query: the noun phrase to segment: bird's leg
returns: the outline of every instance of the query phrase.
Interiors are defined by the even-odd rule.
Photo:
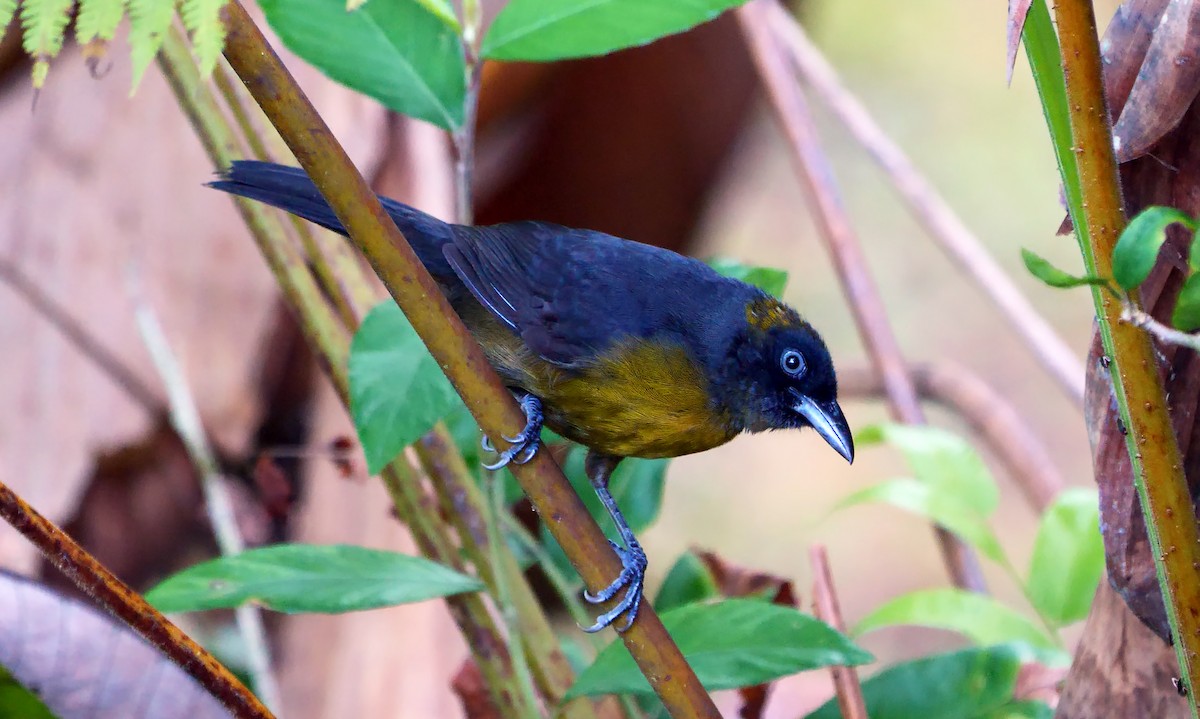
[[[526,425],[516,437],[503,436],[504,440],[510,443],[510,447],[501,453],[496,462],[483,465],[487,470],[497,470],[511,463],[523,464],[529,461],[537,452],[540,442],[540,435],[544,419],[541,402],[534,394],[524,393],[519,401],[526,418]],[[485,450],[491,452],[495,451],[492,441],[485,435],[481,443]]]
[[[608,480],[621,459],[589,452],[585,463],[586,471],[599,498],[608,511],[624,544],[619,544],[610,540],[610,544],[621,559],[623,568],[620,574],[610,585],[595,593],[585,591],[584,598],[590,603],[601,603],[611,599],[625,588],[625,593],[621,600],[611,609],[597,618],[595,624],[583,630],[590,632],[597,632],[612,624],[623,614],[627,615],[625,621],[618,631],[622,632],[628,629],[634,622],[643,593],[644,576],[648,564],[647,557],[608,489]]]

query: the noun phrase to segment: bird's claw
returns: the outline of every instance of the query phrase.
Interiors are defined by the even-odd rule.
[[[533,458],[540,446],[540,436],[544,418],[540,400],[532,394],[526,394],[519,400],[526,417],[526,425],[516,437],[502,436],[511,446],[501,453],[496,462],[483,464],[484,468],[493,471],[504,467],[511,463],[524,464]],[[480,443],[484,450],[490,452],[496,451],[490,438],[485,435]]]
[[[583,628],[584,632],[595,633],[613,624],[623,614],[627,615],[624,623],[616,630],[620,633],[626,631],[635,620],[643,593],[644,577],[648,561],[645,553],[637,542],[631,542],[627,548],[609,539],[610,544],[621,559],[623,568],[619,576],[611,584],[595,593],[584,591],[584,599],[591,604],[603,603],[611,599],[624,589],[625,593],[621,600],[608,611],[598,617],[593,625]]]

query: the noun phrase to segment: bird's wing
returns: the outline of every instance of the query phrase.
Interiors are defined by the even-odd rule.
[[[664,250],[598,233],[532,221],[485,227],[455,227],[455,241],[443,248],[452,268],[479,301],[517,334],[532,351],[547,361],[568,367],[585,363],[623,337],[643,337],[676,330],[697,282],[712,281],[705,265]]]

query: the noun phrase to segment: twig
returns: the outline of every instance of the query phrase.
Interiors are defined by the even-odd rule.
[[[144,343],[167,391],[171,425],[179,436],[200,477],[200,486],[204,493],[204,506],[221,554],[225,556],[240,554],[246,547],[238,527],[231,500],[215,456],[205,437],[204,427],[187,381],[153,309],[142,294],[135,270],[131,270],[129,288],[134,314]],[[258,608],[249,604],[238,607],[234,612],[255,691],[271,711],[280,714],[283,710],[283,698],[271,667],[271,651],[267,641],[267,631]]]
[[[834,186],[832,170],[822,148],[806,102],[790,70],[769,22],[768,9],[771,0],[753,0],[736,11],[761,77],[788,140],[820,232],[828,247],[867,352],[885,387],[891,415],[906,424],[925,424],[924,414],[901,352],[887,320],[882,300],[869,274],[864,254]],[[935,532],[948,571],[957,586],[975,591],[986,591],[977,556],[967,545],[944,528],[936,527]]]
[[[1200,351],[1200,335],[1183,332],[1160,322],[1151,315],[1140,309],[1130,302],[1126,302],[1122,307],[1120,320],[1145,330],[1149,332],[1162,342],[1189,348],[1195,351]]]
[[[1200,717],[1196,694],[1200,689],[1200,589],[1200,541],[1180,451],[1169,413],[1150,335],[1132,324],[1120,322],[1122,301],[1093,286],[1098,325],[1105,350],[1111,360],[1112,388],[1121,417],[1128,429],[1126,442],[1158,577],[1192,716]],[[1072,219],[1078,235],[1086,269],[1091,276],[1112,276],[1112,251],[1126,224],[1104,86],[1095,14],[1091,0],[1057,0],[1055,10],[1066,89],[1068,113],[1082,197]]]
[[[34,544],[52,565],[104,608],[129,626],[140,636],[177,664],[240,719],[273,719],[273,715],[229,670],[97,561],[70,537],[26,503],[7,486],[0,481],[0,516]]]
[[[362,250],[485,432],[490,436],[510,435],[525,422],[523,413],[486,360],[485,356],[330,132],[239,3],[230,3],[221,9],[228,29],[225,56],[320,190],[357,246]],[[516,476],[558,542],[593,591],[604,586],[620,572],[620,562],[582,502],[547,452],[538,452],[529,463],[514,468]],[[637,623],[620,636],[666,706],[677,716],[720,717],[719,712],[648,603],[641,604]]]
[[[969,370],[951,362],[910,364],[910,372],[922,397],[936,402],[957,413],[997,457],[1020,488],[1031,506],[1039,512],[1043,511],[1066,485],[1044,443],[1028,427],[1025,421],[1006,398]],[[883,397],[883,385],[871,367],[852,366],[838,370],[839,392],[853,396]]]
[[[816,617],[840,632],[846,632],[845,623],[841,613],[833,582],[826,549],[823,545],[815,544],[810,549],[810,562],[814,578],[813,591],[813,610]],[[852,667],[840,666],[830,667],[838,703],[843,719],[868,719],[864,698],[856,670]]]
[[[943,251],[973,278],[975,285],[991,299],[1036,358],[1077,407],[1082,407],[1084,390],[1084,370],[1081,362],[1053,328],[1024,296],[975,235],[913,164],[903,151],[878,125],[864,106],[843,84],[830,64],[808,37],[802,27],[782,5],[772,2],[767,4],[774,30],[783,41],[799,73],[890,178],[894,188],[929,235]]]
[[[104,347],[97,337],[93,336],[84,325],[74,318],[67,309],[46,294],[10,260],[0,258],[0,278],[29,303],[38,314],[44,318],[68,339],[80,353],[89,359],[129,396],[149,414],[157,416],[165,415],[167,410],[161,397],[147,386],[126,364]]]

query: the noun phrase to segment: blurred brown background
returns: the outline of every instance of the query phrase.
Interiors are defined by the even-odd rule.
[[[125,46],[117,43],[108,74],[93,80],[73,47],[57,62],[34,108],[25,64],[8,56],[0,100],[0,260],[58,303],[150,390],[141,403],[102,372],[5,281],[0,290],[0,476],[55,521],[67,523],[125,577],[143,584],[207,551],[209,542],[186,465],[148,407],[163,393],[135,331],[124,276],[135,261],[201,404],[206,425],[235,468],[258,447],[305,439],[317,445],[352,430],[321,381],[314,380],[279,313],[271,280],[226,198],[200,188],[212,169],[154,68],[131,100]],[[839,364],[862,365],[863,353],[772,119],[755,96],[737,28],[729,23],[603,60],[491,71],[481,107],[480,220],[534,217],[594,227],[644,241],[678,243],[694,230],[696,255],[722,254],[791,271],[787,297],[823,332]],[[1041,288],[1022,269],[1018,249],[1027,246],[1067,269],[1080,266],[1074,239],[1053,235],[1062,217],[1050,142],[1022,56],[1011,88],[1004,86],[1004,6],[955,0],[807,0],[802,19],[854,90],[1083,357],[1091,331],[1089,296]],[[827,543],[844,610],[851,623],[888,597],[947,582],[926,524],[886,507],[864,507],[827,517],[828,507],[853,489],[906,472],[898,456],[884,449],[865,449],[851,468],[808,433],[743,437],[723,448],[673,462],[662,519],[644,535],[653,586],[678,553],[690,545],[716,550],[729,560],[795,578],[806,603],[809,583],[806,551],[812,542]],[[823,135],[903,346],[911,360],[953,360],[985,378],[1021,411],[1073,485],[1092,485],[1083,419],[1038,367],[995,311],[927,240],[854,140],[823,113]],[[465,652],[440,603],[340,617],[286,620],[279,651],[289,716],[455,717],[460,710],[447,685]],[[443,216],[448,210],[447,176],[413,177],[406,159],[445,154],[439,132],[398,121],[294,62],[292,67],[356,160],[388,192]],[[303,499],[285,528],[248,515],[246,523],[263,540],[282,532],[296,539],[409,549],[405,533],[388,517],[383,492],[374,481],[346,482],[322,465],[309,473]],[[1018,568],[1026,567],[1036,518],[1006,477],[997,470],[1004,498],[994,526]],[[955,638],[930,631],[887,630],[863,641],[884,662],[955,645]],[[768,716],[791,717],[829,696],[828,675],[817,673],[786,681],[769,704]],[[23,572],[41,571],[32,549],[8,527],[0,527],[0,566]],[[885,418],[878,403],[853,402],[846,411],[854,427]],[[1021,607],[1018,591],[988,566],[991,589]],[[1117,3],[1097,3],[1102,25]],[[949,415],[933,413],[938,424],[958,426]]]

